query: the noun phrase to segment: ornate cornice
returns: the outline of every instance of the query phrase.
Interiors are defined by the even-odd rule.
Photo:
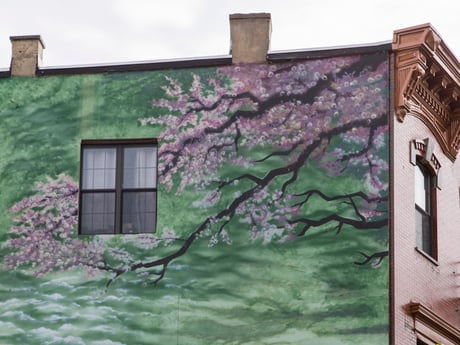
[[[460,330],[449,323],[435,313],[427,307],[420,303],[415,301],[411,301],[408,306],[409,311],[413,316],[415,320],[422,323],[438,334],[451,340],[455,344],[460,344]]]
[[[395,93],[394,97],[396,117],[400,122],[404,121],[405,116],[409,113],[419,118],[430,128],[444,152],[451,160],[455,160],[460,147],[460,65],[457,59],[446,45],[439,35],[429,23],[396,31],[394,31],[392,47],[395,58]]]

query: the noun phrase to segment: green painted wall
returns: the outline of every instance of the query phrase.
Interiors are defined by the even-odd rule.
[[[149,344],[389,344],[388,257],[388,55],[371,54],[268,65],[236,65],[217,68],[184,69],[131,73],[0,79],[0,230],[2,265],[0,284],[0,344],[91,344],[96,345]],[[154,138],[159,140],[158,222],[156,235],[81,236],[76,235],[80,143],[81,139]]]

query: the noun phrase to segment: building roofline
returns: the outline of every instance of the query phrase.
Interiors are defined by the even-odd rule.
[[[303,49],[275,51],[267,53],[268,60],[275,61],[284,60],[307,59],[321,58],[325,57],[338,56],[360,54],[366,54],[384,51],[390,52],[392,49],[391,41],[385,41],[379,42],[365,44],[349,45],[340,46],[322,47]]]
[[[189,58],[141,61],[129,62],[109,63],[81,65],[55,66],[42,67],[38,69],[37,76],[67,75],[72,74],[90,74],[105,73],[128,72],[134,72],[170,69],[209,67],[215,67],[219,66],[230,65],[232,61],[231,55],[224,55],[221,56]]]
[[[170,69],[212,67],[226,66],[232,64],[232,55],[227,55],[204,57],[187,58],[141,61],[110,63],[75,65],[38,67],[36,76],[48,76],[107,73],[152,71]],[[391,51],[391,41],[366,44],[341,46],[289,50],[271,51],[267,53],[267,62],[278,62],[290,60],[311,59],[337,56],[374,53],[384,51]],[[0,78],[6,78],[11,76],[10,69],[0,69]]]

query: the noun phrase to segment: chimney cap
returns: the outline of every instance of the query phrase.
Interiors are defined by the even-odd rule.
[[[19,35],[15,36],[10,36],[10,40],[11,42],[23,40],[38,40],[41,44],[44,49],[45,47],[45,45],[43,40],[40,35]]]
[[[249,14],[243,13],[236,13],[234,14],[230,14],[230,19],[245,19],[252,18],[271,19],[271,14],[269,13],[247,13]]]

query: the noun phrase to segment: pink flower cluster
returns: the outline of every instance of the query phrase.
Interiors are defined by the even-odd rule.
[[[84,267],[90,274],[98,270],[103,259],[104,246],[97,241],[87,241],[78,239],[75,234],[75,227],[77,223],[78,186],[71,178],[65,175],[60,175],[55,179],[48,178],[46,182],[36,183],[36,194],[26,198],[14,205],[11,210],[16,214],[13,219],[16,224],[9,230],[12,237],[6,243],[6,247],[12,249],[11,253],[5,256],[4,261],[5,268],[14,269],[21,267],[33,269],[35,275],[39,276],[55,270],[66,270],[78,267]]]

